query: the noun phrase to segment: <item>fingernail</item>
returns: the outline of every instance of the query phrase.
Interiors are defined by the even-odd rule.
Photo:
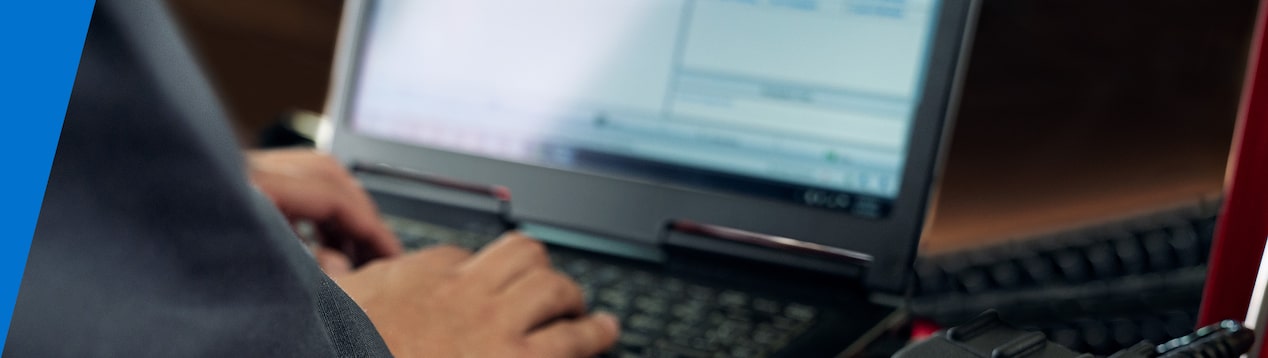
[[[609,313],[605,312],[597,312],[593,314],[597,320],[608,330],[612,332],[619,332],[620,328],[619,321],[617,317]]]

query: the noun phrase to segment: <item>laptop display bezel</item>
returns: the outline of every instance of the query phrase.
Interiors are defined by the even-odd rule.
[[[898,195],[888,216],[880,219],[861,217],[848,213],[726,193],[657,184],[642,180],[531,165],[396,142],[358,133],[350,125],[350,114],[369,15],[374,0],[351,0],[346,3],[326,113],[328,117],[318,145],[346,163],[380,163],[450,179],[507,187],[511,194],[510,216],[513,220],[554,225],[630,241],[655,244],[671,220],[686,220],[782,237],[858,252],[873,257],[864,271],[863,284],[880,291],[899,292],[905,288],[917,248],[932,186],[936,183],[944,132],[952,119],[959,78],[962,73],[975,5],[974,0],[941,0],[922,95],[912,125],[910,144]]]

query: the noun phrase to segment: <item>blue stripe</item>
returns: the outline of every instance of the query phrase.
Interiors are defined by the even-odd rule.
[[[0,163],[6,167],[0,176],[0,336],[6,337],[48,176],[78,65],[94,0],[1,0],[0,5],[0,126]]]

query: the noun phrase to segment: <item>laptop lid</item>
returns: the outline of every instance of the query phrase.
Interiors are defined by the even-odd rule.
[[[952,112],[956,78],[972,12],[972,0],[609,0],[386,0],[347,2],[328,114],[332,120],[320,144],[345,162],[381,164],[456,181],[509,188],[509,214],[513,220],[643,244],[661,244],[671,239],[686,246],[827,271],[847,271],[841,263],[861,269],[865,286],[894,293],[904,289],[921,231],[929,189],[935,178],[940,139]],[[702,228],[683,235],[669,234],[676,228]],[[815,253],[837,253],[840,260],[824,259]]]

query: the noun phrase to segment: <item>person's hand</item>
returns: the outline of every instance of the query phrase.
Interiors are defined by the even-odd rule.
[[[389,260],[374,261],[351,274],[337,278],[336,282],[364,309],[394,355],[402,357],[586,357],[600,354],[614,343],[620,328],[613,316],[604,313],[586,314],[581,290],[569,278],[551,268],[543,244],[513,232],[502,237],[474,256],[468,251],[450,246],[435,247]]]
[[[348,273],[354,265],[359,265],[374,259],[397,255],[403,251],[401,244],[392,232],[380,218],[376,208],[358,181],[336,160],[329,156],[310,150],[248,150],[247,157],[250,179],[294,224],[305,220],[316,226],[322,247],[317,248],[315,253],[319,264],[331,276]]]

